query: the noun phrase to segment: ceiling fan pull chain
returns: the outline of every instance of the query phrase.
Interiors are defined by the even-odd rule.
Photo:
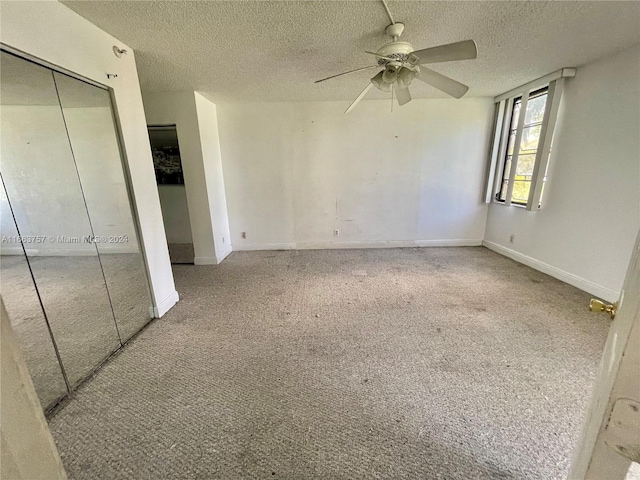
[[[391,113],[393,113],[393,109],[394,93],[394,89],[392,85],[391,94]]]

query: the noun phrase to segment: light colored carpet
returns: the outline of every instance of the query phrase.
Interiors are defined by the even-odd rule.
[[[587,311],[588,294],[480,247],[234,253],[220,266],[173,266],[181,301],[165,317],[152,323],[51,416],[50,425],[70,479],[233,479],[240,478],[397,479],[562,478],[567,474],[571,452],[580,432],[595,373],[611,320]]]

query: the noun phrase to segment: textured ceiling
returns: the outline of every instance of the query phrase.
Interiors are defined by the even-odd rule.
[[[347,70],[376,63],[363,50],[375,50],[389,40],[383,33],[389,22],[381,3],[377,1],[211,1],[207,2],[177,1],[168,2],[142,1],[63,1],[72,9],[135,50],[143,91],[171,91],[189,89],[200,91],[213,101],[351,100],[361,91],[375,71],[365,71],[318,84],[314,80]],[[469,85],[469,96],[493,96],[563,67],[578,66],[640,43],[640,2],[454,1],[391,1],[389,5],[396,21],[406,24],[404,39],[418,49],[471,38],[477,42],[479,54],[478,60],[437,64],[433,69]],[[413,82],[411,91],[414,98],[440,97],[445,95],[419,82]],[[382,92],[372,91],[370,97],[383,96]]]

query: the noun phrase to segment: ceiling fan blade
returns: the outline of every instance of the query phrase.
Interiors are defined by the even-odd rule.
[[[393,58],[380,55],[374,52],[369,51],[365,51],[365,53],[370,54],[382,59],[390,61],[397,61],[397,59],[393,59]]]
[[[420,70],[417,74],[417,78],[422,81],[455,98],[461,98],[468,91],[469,87],[441,74],[422,66],[421,65]]]
[[[399,105],[401,106],[406,104],[412,100],[411,96],[409,91],[408,88],[404,88],[400,87],[396,84],[394,84],[393,89],[395,91],[397,100]]]
[[[366,94],[373,86],[374,85],[370,82],[358,96],[349,106],[348,108],[344,113],[346,114],[353,110],[355,107],[362,99]]]
[[[363,70],[374,68],[378,68],[381,66],[377,65],[370,65],[372,66],[363,67],[349,71],[334,75],[315,81],[314,83],[319,83],[333,78],[352,73]]]
[[[473,59],[477,58],[477,48],[475,42],[471,40],[464,41],[448,44],[412,52],[419,58],[418,64],[424,64],[462,60]]]

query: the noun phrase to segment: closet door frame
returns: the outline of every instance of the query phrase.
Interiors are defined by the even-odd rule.
[[[147,284],[147,289],[151,303],[148,310],[149,316],[149,320],[155,318],[154,311],[154,296],[151,290],[151,279],[147,262],[147,257],[144,245],[137,208],[135,193],[132,186],[132,180],[125,148],[122,139],[122,129],[117,112],[117,106],[113,89],[93,83],[86,82],[105,90],[109,93],[111,117],[113,122],[117,145],[120,156],[120,162],[122,167],[126,190],[128,195],[128,200],[131,210],[134,227],[137,236],[137,240],[142,256]],[[125,344],[132,339],[135,335],[123,343]],[[72,78],[78,78],[72,75]]]

